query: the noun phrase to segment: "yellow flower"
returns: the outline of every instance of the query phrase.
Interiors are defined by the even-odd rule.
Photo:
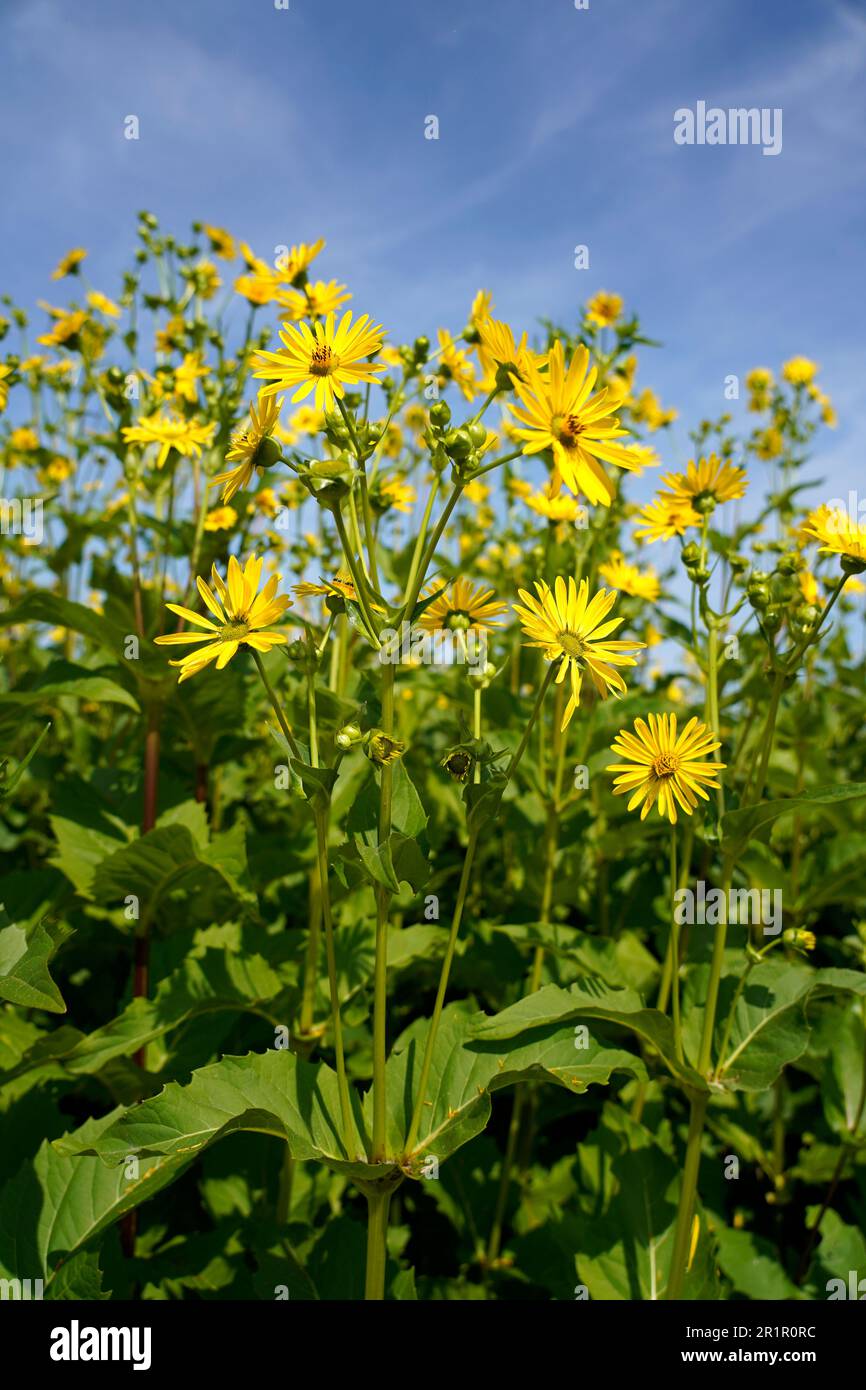
[[[319,584],[309,581],[305,581],[293,586],[293,592],[299,597],[328,596],[340,598],[357,603],[359,602],[356,586],[350,572],[344,569],[337,572],[332,580],[321,579]],[[385,612],[380,604],[371,601],[371,606],[374,611]]]
[[[305,272],[324,247],[325,243],[324,239],[319,239],[315,243],[309,244],[302,243],[297,246],[292,246],[287,255],[281,258],[278,267],[279,278],[285,282],[292,282]]]
[[[52,482],[61,483],[69,478],[75,472],[75,464],[69,459],[59,455],[52,458],[43,470],[46,478]]]
[[[324,322],[316,321],[311,327],[304,322],[297,328],[287,322],[279,335],[287,350],[278,352],[260,352],[254,362],[256,378],[265,379],[270,383],[262,388],[259,395],[269,395],[297,386],[292,401],[302,400],[314,390],[315,406],[334,409],[336,399],[344,396],[346,387],[376,380],[375,374],[384,370],[384,364],[364,361],[382,346],[383,329],[364,315],[353,323],[352,311],[347,311],[335,328],[335,315],[330,312]]]
[[[84,248],[78,247],[69,251],[60,261],[51,276],[52,280],[59,280],[73,273],[77,273],[78,266],[87,257],[87,252]]]
[[[0,363],[0,412],[5,410],[8,400],[9,386],[6,379],[12,374],[12,369],[4,364]]]
[[[635,540],[646,539],[650,542],[661,540],[669,540],[676,535],[682,535],[690,527],[697,527],[701,525],[701,518],[686,499],[673,498],[666,494],[660,494],[640,510],[639,516],[643,524],[634,531]]]
[[[687,464],[685,474],[672,474],[662,475],[662,481],[669,491],[661,494],[676,501],[689,503],[699,512],[704,505],[720,503],[742,497],[745,493],[748,483],[745,470],[720,460],[714,453],[706,459],[700,458],[696,464],[692,459]]]
[[[439,346],[438,358],[439,371],[445,382],[453,381],[467,401],[471,402],[477,393],[477,380],[474,366],[464,350],[458,347],[450,333],[444,329],[439,329],[437,334]]]
[[[87,301],[90,306],[110,318],[119,318],[121,314],[121,308],[106,296],[98,291],[93,290],[88,292],[87,297]]]
[[[8,441],[10,449],[14,452],[19,453],[33,452],[39,449],[40,445],[38,434],[29,427],[19,427],[11,432]]]
[[[162,468],[172,448],[185,457],[191,456],[200,457],[203,446],[210,444],[216,428],[216,423],[202,423],[192,419],[179,418],[168,413],[155,413],[141,416],[136,426],[123,427],[122,434],[127,442],[145,445],[156,443],[161,446],[156,463],[157,468]]]
[[[527,499],[532,495],[532,487],[530,483],[522,479],[516,478],[510,478],[507,483],[507,489],[514,498]]]
[[[391,420],[387,425],[380,438],[377,448],[386,457],[393,459],[397,458],[402,451],[404,440],[403,430],[397,420]]]
[[[588,322],[599,327],[613,326],[621,317],[623,309],[623,298],[617,294],[601,290],[591,298],[586,307],[586,318]]]
[[[813,574],[804,570],[799,573],[798,580],[801,593],[804,600],[807,604],[817,607],[822,605],[822,601],[817,580]]]
[[[793,385],[807,385],[812,382],[819,369],[818,364],[803,356],[794,356],[783,364],[782,373],[785,380]]]
[[[626,560],[620,552],[614,551],[608,561],[599,564],[599,573],[613,588],[632,596],[652,601],[658,598],[660,590],[659,580],[656,571],[651,568],[643,571]]]
[[[250,427],[233,434],[230,448],[226,455],[226,462],[236,462],[236,467],[218,475],[211,480],[214,485],[224,483],[222,502],[228,503],[240,489],[247,487],[257,468],[263,471],[274,463],[280,452],[272,437],[279,413],[279,407],[274,397],[262,401],[257,410],[255,402],[250,404]]]
[[[463,497],[474,505],[480,506],[486,501],[490,494],[490,487],[479,480],[475,480],[468,483],[463,490]]]
[[[515,431],[524,442],[523,453],[532,454],[551,448],[555,465],[554,488],[557,492],[561,480],[575,494],[584,493],[591,503],[608,506],[615,496],[615,489],[603,466],[602,460],[634,472],[635,461],[626,448],[614,441],[626,434],[616,415],[611,414],[607,388],[591,395],[598,374],[595,367],[589,368],[589,353],[582,345],[577,348],[569,368],[565,370],[562,344],[557,339],[549,356],[547,375],[542,376],[536,363],[527,361],[525,382],[515,381],[515,391],[523,405],[509,407],[524,427]]]
[[[566,728],[579,704],[583,673],[587,670],[599,695],[604,699],[612,692],[624,694],[627,686],[615,667],[636,665],[636,660],[630,653],[643,647],[644,643],[609,640],[622,622],[622,618],[605,620],[616,600],[616,592],[600,589],[589,602],[587,580],[581,580],[579,589],[573,577],[557,577],[553,590],[546,582],[535,581],[536,598],[523,589],[518,591],[524,606],[513,605],[530,647],[541,648],[546,660],[560,663],[555,683],[560,684],[569,675],[571,692],[564,714],[562,730]]]
[[[204,224],[202,229],[210,242],[210,248],[213,253],[222,258],[228,260],[234,259],[236,254],[234,240],[230,233],[223,229],[209,224]]]
[[[659,466],[661,462],[660,456],[652,446],[641,443],[636,443],[625,447],[632,460],[632,470],[640,474],[647,468]]]
[[[758,435],[755,444],[755,452],[758,457],[766,461],[780,457],[784,450],[784,440],[780,431],[774,427],[769,427]]]
[[[299,434],[315,435],[323,429],[325,422],[324,412],[309,406],[301,406],[290,416],[289,426]]]
[[[527,336],[525,331],[517,345],[512,330],[507,323],[490,318],[485,318],[478,323],[479,343],[479,356],[485,375],[499,367],[523,379],[524,373],[524,362],[527,355]]]
[[[213,262],[203,257],[193,268],[191,279],[197,294],[204,300],[210,300],[221,286],[222,282],[217,268]]]
[[[247,299],[249,303],[260,306],[270,304],[279,289],[280,281],[266,268],[266,274],[245,274],[240,276],[235,280],[234,287],[235,291]]]
[[[425,609],[418,621],[420,626],[430,631],[471,631],[478,632],[499,625],[503,613],[507,611],[507,605],[495,599],[493,590],[475,586],[465,578],[459,577]],[[435,592],[439,585],[435,581],[428,587],[424,598]]]
[[[550,482],[538,493],[526,492],[523,496],[527,506],[538,514],[556,522],[567,521],[571,522],[575,521],[581,510],[577,500],[570,495],[554,494]]]
[[[819,541],[821,553],[839,555],[843,570],[856,575],[866,569],[866,523],[857,523],[844,509],[835,509],[823,505],[809,514],[801,530],[809,537]]]
[[[212,532],[229,529],[237,522],[238,514],[232,506],[222,506],[211,510],[207,514],[204,521],[204,530]]]
[[[289,311],[289,318],[296,323],[306,317],[324,317],[333,312],[352,297],[346,286],[334,280],[328,282],[320,281],[308,284],[302,289],[278,289],[274,295],[274,302]]]
[[[46,346],[74,346],[74,342],[88,319],[85,311],[79,310],[64,314],[56,320],[54,326],[49,332],[37,338],[37,342]]]
[[[627,761],[609,766],[606,770],[619,774],[614,781],[614,793],[629,795],[628,809],[633,810],[642,800],[641,819],[645,819],[656,803],[662,818],[667,817],[671,824],[677,824],[677,805],[690,816],[698,803],[697,798],[709,801],[705,787],[715,790],[718,786],[718,778],[725,765],[707,759],[722,745],[711,730],[694,716],[678,735],[676,714],[652,714],[648,716],[649,723],[639,718],[634,721],[634,733],[621,729],[611,748],[612,752]]]
[[[288,596],[276,594],[281,575],[273,575],[258,593],[263,561],[252,554],[242,569],[234,555],[229,559],[226,583],[212,566],[212,589],[201,577],[197,578],[198,592],[216,622],[180,605],[167,604],[168,609],[186,621],[204,629],[203,633],[174,633],[155,638],[156,643],[162,645],[180,645],[205,642],[207,646],[168,664],[180,668],[179,684],[196,674],[214,660],[221,671],[241,648],[264,652],[287,640],[284,634],[267,630],[269,625],[281,618],[290,603]]]
[[[835,428],[838,422],[838,417],[829,396],[814,384],[807,388],[809,396],[821,407],[821,417],[824,424],[831,428]]]
[[[652,622],[648,622],[644,632],[644,639],[648,649],[661,643],[663,639],[662,635]]]
[[[155,330],[155,344],[157,351],[168,353],[175,349],[181,349],[186,333],[186,325],[182,315],[177,315],[168,319],[163,328]]]
[[[192,404],[197,403],[197,381],[208,376],[210,372],[210,368],[202,363],[200,353],[186,353],[181,364],[175,368],[174,377],[175,391],[177,396]]]
[[[406,514],[410,513],[417,496],[415,489],[399,476],[393,476],[389,478],[378,478],[370,494],[370,500],[375,510],[382,512],[392,509]]]
[[[673,408],[663,409],[657,395],[649,388],[645,388],[631,407],[633,416],[636,421],[644,424],[651,433],[672,423],[678,416],[677,410]]]
[[[493,306],[492,292],[482,289],[477,292],[472,303],[469,316],[469,323],[473,326],[480,329],[481,323],[490,317]]]
[[[751,370],[747,375],[745,381],[746,386],[750,393],[750,398],[748,409],[753,412],[759,412],[768,408],[770,403],[770,396],[775,384],[773,373],[769,368],[758,367]]]

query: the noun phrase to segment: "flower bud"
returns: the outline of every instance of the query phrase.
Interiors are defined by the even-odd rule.
[[[431,425],[438,430],[445,430],[449,426],[451,419],[451,411],[447,401],[439,401],[431,407],[429,414]]]
[[[468,430],[464,427],[453,429],[446,434],[444,442],[446,450],[452,459],[466,459],[473,450],[473,445]]]
[[[376,728],[369,730],[363,740],[363,748],[366,755],[372,762],[378,765],[388,765],[403,755],[406,749],[406,744],[385,733],[382,729]]]
[[[690,542],[683,547],[681,553],[681,559],[684,565],[688,568],[692,568],[697,567],[700,563],[700,547],[694,542]]]
[[[769,589],[766,583],[760,582],[755,582],[754,577],[749,583],[747,590],[747,596],[750,603],[753,608],[759,610],[766,608],[769,601]]]
[[[430,343],[429,339],[425,336],[421,336],[415,339],[413,347],[415,361],[420,364],[426,362],[429,355]]]
[[[782,939],[784,943],[805,952],[814,950],[816,946],[816,937],[814,933],[802,928],[789,928],[782,932]]]
[[[766,608],[763,619],[763,625],[766,631],[770,633],[775,633],[780,629],[783,619],[783,615],[780,609],[776,605],[771,605]]]
[[[256,467],[266,469],[272,466],[281,457],[281,448],[278,442],[271,436],[265,436],[260,442],[256,450],[253,461]]]
[[[461,746],[448,751],[442,760],[441,765],[454,780],[462,783],[466,781],[474,767],[475,759],[471,751]]]
[[[487,437],[487,432],[486,428],[482,422],[473,422],[466,426],[466,430],[473,447],[477,450],[483,446]]]
[[[342,750],[347,750],[361,741],[363,737],[363,733],[357,723],[352,723],[342,727],[336,735],[335,741],[337,746]]]

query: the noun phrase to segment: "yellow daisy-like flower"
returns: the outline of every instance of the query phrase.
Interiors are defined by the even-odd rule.
[[[450,333],[444,329],[438,329],[437,336],[439,345],[438,358],[439,372],[446,382],[453,381],[467,401],[471,402],[477,394],[478,386],[474,365],[464,350],[458,347]]]
[[[622,316],[624,301],[620,295],[602,290],[596,293],[589,301],[586,308],[586,318],[589,323],[599,327],[613,326]]]
[[[309,581],[305,581],[293,586],[293,591],[297,597],[331,596],[358,603],[359,601],[356,587],[351,575],[347,570],[340,570],[330,581],[322,578],[318,584]],[[370,600],[370,605],[374,611],[381,612],[386,610],[379,604]]]
[[[46,346],[61,346],[72,345],[87,321],[87,315],[85,311],[79,310],[64,314],[57,318],[51,330],[47,333],[38,337],[37,342]]]
[[[631,405],[632,415],[637,422],[644,424],[647,430],[652,433],[672,423],[678,417],[678,411],[674,408],[663,408],[657,394],[649,388],[645,388]]]
[[[221,506],[208,512],[203,523],[205,531],[213,532],[230,529],[237,522],[238,514],[232,506]]]
[[[546,660],[560,663],[556,678],[557,685],[569,677],[571,693],[564,714],[562,730],[566,728],[579,704],[584,670],[588,672],[595,688],[603,700],[611,693],[624,694],[627,686],[616,668],[638,664],[631,653],[643,648],[644,644],[637,641],[612,641],[611,636],[623,622],[623,618],[607,619],[616,599],[616,592],[600,589],[590,601],[587,580],[581,580],[579,588],[573,577],[557,577],[553,590],[546,582],[535,581],[536,598],[524,590],[518,590],[522,605],[512,605],[530,646],[541,649]]]
[[[9,385],[6,379],[12,375],[12,369],[5,364],[0,363],[0,412],[4,411],[8,401]]]
[[[325,245],[325,239],[319,239],[311,244],[302,243],[297,246],[292,246],[287,254],[281,258],[278,267],[278,275],[281,280],[291,282],[295,280],[306,271],[311,263],[319,254]]]
[[[628,809],[633,811],[642,801],[641,820],[645,819],[656,803],[660,814],[673,825],[677,823],[678,806],[688,815],[692,814],[700,798],[708,802],[709,797],[704,788],[717,789],[719,775],[726,765],[710,760],[721,745],[713,732],[696,717],[692,717],[678,735],[676,714],[651,714],[646,721],[639,718],[634,721],[634,732],[621,729],[611,748],[612,753],[628,761],[608,766],[607,771],[619,774],[614,781],[614,795],[629,795]]]
[[[803,600],[808,604],[817,607],[822,606],[822,601],[819,586],[816,577],[808,571],[799,572],[798,581]]]
[[[535,512],[553,522],[567,521],[572,522],[576,520],[581,509],[576,499],[570,495],[561,493],[554,495],[550,484],[548,482],[538,494],[528,491],[520,494],[528,507]]]
[[[746,377],[745,382],[747,389],[754,394],[767,394],[772,390],[775,383],[773,373],[769,368],[758,367],[749,371]]]
[[[478,323],[479,345],[479,357],[486,376],[492,370],[502,367],[510,374],[523,378],[524,372],[524,361],[527,355],[527,336],[524,331],[519,343],[515,343],[514,335],[508,323],[490,318],[485,318]]]
[[[33,452],[39,449],[40,445],[38,434],[32,429],[28,427],[19,427],[11,432],[8,441],[10,449],[16,453],[24,453]]]
[[[662,480],[668,492],[672,499],[691,504],[698,512],[707,504],[721,503],[743,497],[749,484],[745,470],[726,462],[722,463],[714,453],[705,459],[691,460],[687,463],[685,474],[672,474],[662,475]]]
[[[274,302],[287,310],[292,321],[298,322],[307,317],[324,317],[333,312],[352,297],[346,286],[334,280],[326,282],[320,280],[308,284],[302,289],[278,289],[274,296]]]
[[[660,584],[656,571],[651,568],[643,570],[627,561],[620,552],[614,552],[609,560],[599,565],[599,573],[613,588],[632,596],[652,601],[658,598],[660,591]]]
[[[493,306],[492,291],[481,289],[476,294],[471,305],[469,317],[469,323],[479,329],[482,322],[490,317]]]
[[[191,419],[185,419],[166,413],[154,413],[149,415],[142,415],[136,425],[123,428],[122,433],[127,443],[160,444],[160,449],[156,463],[157,468],[162,468],[172,448],[185,457],[200,457],[203,447],[211,443],[217,423],[204,423]]]
[[[635,529],[634,536],[636,540],[646,540],[650,542],[669,540],[675,536],[683,535],[688,528],[701,526],[701,518],[688,501],[661,493],[639,511],[639,515],[642,525]]]
[[[784,440],[780,431],[774,427],[769,427],[758,434],[755,441],[755,455],[765,461],[770,461],[781,456],[784,451]]]
[[[376,373],[384,371],[384,364],[365,361],[380,349],[383,339],[383,326],[373,324],[369,316],[363,315],[353,323],[352,311],[346,311],[336,328],[334,313],[310,326],[303,322],[298,328],[286,322],[279,336],[287,349],[279,352],[259,352],[254,363],[254,377],[270,382],[259,391],[264,396],[296,387],[292,400],[298,402],[314,392],[315,406],[334,409],[336,399],[344,396],[345,388],[376,380]]]
[[[99,291],[92,290],[87,293],[87,303],[93,308],[104,314],[107,317],[115,319],[121,317],[121,309],[117,304]]]
[[[231,446],[226,455],[226,462],[236,462],[236,467],[218,475],[211,480],[214,485],[224,483],[222,502],[227,503],[241,490],[248,486],[257,468],[263,471],[274,463],[280,452],[279,447],[272,438],[279,416],[279,406],[275,398],[269,397],[259,402],[258,409],[255,403],[249,404],[250,426],[234,434],[231,440]]]
[[[211,251],[223,259],[232,261],[236,255],[234,239],[229,232],[221,228],[208,224],[203,224],[202,228],[209,241]]]
[[[186,353],[181,364],[175,368],[174,375],[175,391],[178,397],[192,404],[197,403],[197,381],[210,375],[210,368],[202,363],[200,352]]]
[[[291,416],[289,422],[290,428],[300,434],[315,435],[324,428],[325,420],[324,412],[309,406],[300,406]]]
[[[214,263],[204,257],[193,267],[190,278],[196,293],[204,300],[211,300],[223,283]]]
[[[266,268],[266,274],[249,273],[239,276],[235,281],[234,290],[250,303],[259,306],[264,306],[272,302],[279,289],[280,283],[274,275]]]
[[[425,609],[418,621],[420,626],[429,631],[480,631],[489,629],[500,624],[502,614],[507,611],[507,604],[495,599],[493,590],[476,586],[461,576]],[[440,586],[435,582],[427,588],[426,597]]]
[[[557,339],[549,355],[547,375],[542,376],[536,362],[526,361],[526,381],[515,381],[514,386],[522,405],[508,407],[523,427],[515,431],[524,442],[523,453],[530,454],[552,449],[555,467],[554,487],[557,492],[560,479],[575,494],[583,493],[591,503],[609,506],[616,490],[603,466],[605,461],[635,472],[635,460],[626,447],[614,441],[627,433],[611,410],[607,387],[591,395],[598,369],[589,367],[589,353],[583,345],[578,347],[566,372],[562,344]]]
[[[179,684],[196,674],[215,660],[217,670],[223,670],[240,648],[250,648],[259,652],[268,652],[273,646],[288,641],[284,634],[267,630],[270,624],[280,619],[290,604],[289,596],[276,594],[281,575],[273,575],[258,593],[263,561],[252,554],[242,569],[234,555],[228,560],[227,583],[212,566],[212,589],[201,577],[197,578],[198,592],[216,622],[182,606],[168,603],[168,609],[189,623],[204,629],[202,633],[175,633],[154,638],[156,643],[162,645],[185,645],[203,642],[208,645],[168,664],[180,668]]]
[[[405,514],[410,513],[417,496],[415,488],[408,484],[399,475],[390,477],[379,477],[370,493],[370,501],[375,510],[382,512],[392,509]]]
[[[87,255],[87,250],[79,246],[70,250],[60,261],[51,275],[52,280],[59,280],[77,272],[78,267]]]
[[[71,460],[59,455],[52,458],[44,469],[44,475],[50,482],[62,483],[72,476],[75,470],[75,465]]]
[[[830,508],[825,504],[809,514],[801,529],[805,535],[820,542],[821,553],[839,555],[843,569],[848,573],[855,574],[866,571],[866,522],[858,523],[846,510]]]
[[[783,364],[782,375],[789,384],[796,385],[807,385],[813,381],[819,370],[818,364],[803,356],[794,356]]]

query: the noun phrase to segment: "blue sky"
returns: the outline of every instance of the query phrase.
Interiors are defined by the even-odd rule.
[[[147,207],[181,237],[194,217],[226,225],[270,259],[277,245],[326,236],[322,273],[349,282],[356,312],[371,312],[399,338],[463,324],[474,290],[489,286],[499,315],[530,329],[541,314],[572,322],[579,303],[600,286],[621,292],[666,350],[649,355],[641,376],[682,412],[678,436],[666,446],[665,462],[684,461],[687,426],[724,408],[724,376],[802,352],[822,363],[822,383],[839,406],[840,429],[822,434],[818,467],[829,497],[860,482],[865,444],[863,318],[866,229],[866,0],[724,0],[592,0],[586,12],[569,0],[367,0],[290,0],[286,11],[268,0],[0,0],[0,111],[5,194],[0,212],[3,284],[25,305],[48,293],[48,273],[63,250],[76,243],[90,248],[89,279],[110,294],[128,257],[136,209]],[[782,107],[784,149],[775,159],[753,147],[681,147],[673,142],[673,112],[701,99],[718,106]],[[572,252],[579,242],[590,247],[590,270],[575,271]],[[140,119],[140,140],[125,141],[122,122],[131,113]],[[424,119],[434,113],[441,124],[439,141],[424,140]]]

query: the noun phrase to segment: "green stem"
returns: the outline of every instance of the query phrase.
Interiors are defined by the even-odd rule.
[[[442,967],[430,1026],[428,1031],[418,1087],[417,1097],[405,1146],[407,1153],[412,1153],[418,1134],[426,1095],[436,1038],[446,995],[449,977],[460,927],[477,845],[477,832],[471,832],[468,840],[445,956]]]
[[[668,1283],[665,1297],[667,1301],[676,1301],[680,1297],[686,1271],[700,1160],[702,1138],[708,1098],[706,1092],[692,1096],[686,1154]]]
[[[670,927],[672,1017],[676,1057],[683,1062],[683,1050],[680,1008],[680,983],[679,979],[680,969],[679,930],[676,916],[677,866],[677,835],[676,826],[672,824],[670,835],[670,890],[671,894],[670,905],[671,916]]]
[[[387,1261],[387,1236],[389,1207],[392,1194],[390,1190],[386,1192],[371,1192],[367,1193],[368,1211],[368,1228],[365,1297],[365,1301],[382,1301],[384,1296]]]
[[[354,1149],[354,1131],[344,1053],[337,976],[333,925],[330,895],[326,821],[324,812],[314,807],[322,916],[324,924],[332,1022],[342,1126],[343,1145],[347,1156],[352,1158]]]
[[[291,729],[286,719],[279,701],[265,670],[260,653],[254,649],[251,650],[259,673],[282,731],[293,755],[296,759],[301,760],[301,754]]]
[[[384,1162],[386,1155],[386,1078],[387,943],[390,901],[391,893],[386,887],[378,885],[375,893],[377,914],[375,948],[373,1042],[373,1128],[371,1161]],[[384,763],[380,772],[379,845],[385,845],[390,837],[393,781],[392,764]],[[382,669],[382,729],[389,737],[394,733],[394,689],[395,671],[393,663],[384,663]]]

